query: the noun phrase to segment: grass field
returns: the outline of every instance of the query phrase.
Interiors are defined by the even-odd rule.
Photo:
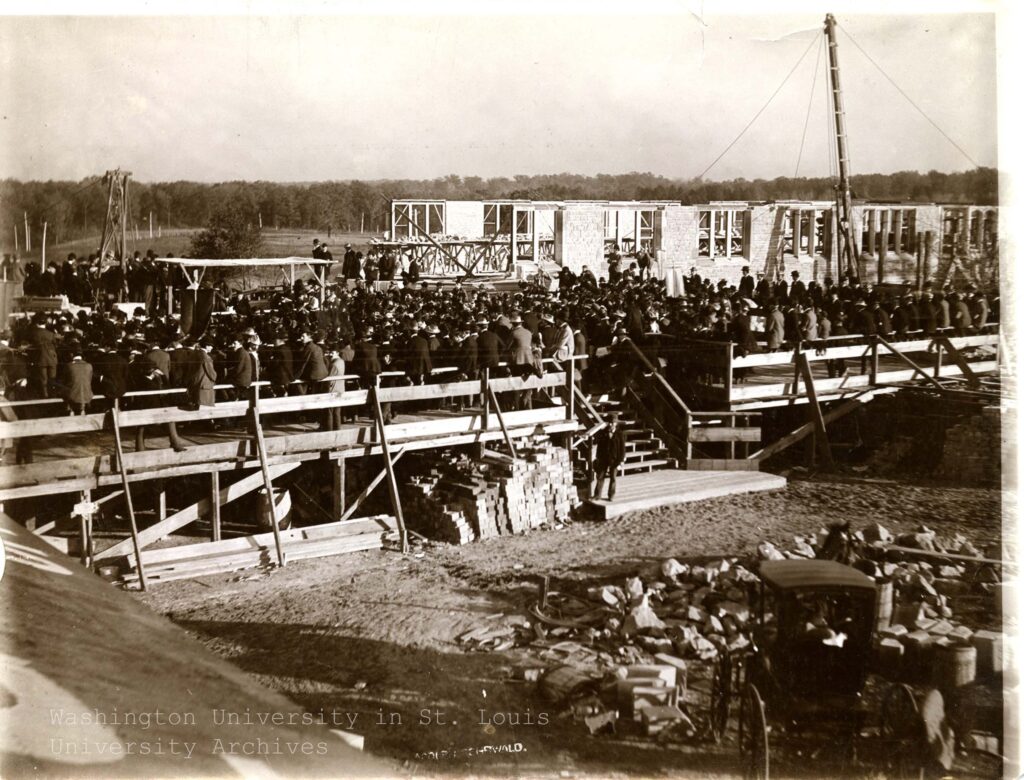
[[[345,243],[352,243],[357,250],[365,252],[370,239],[375,236],[368,233],[333,233],[329,240],[324,232],[300,229],[264,229],[263,234],[264,246],[262,256],[267,258],[304,257],[311,256],[313,238],[319,238],[327,242],[336,262],[340,264],[343,258]],[[162,232],[162,236],[149,239],[147,234],[140,233],[138,241],[129,236],[128,249],[130,255],[136,251],[144,255],[150,248],[160,257],[165,257],[169,254],[180,257],[188,253],[192,237],[200,229],[175,229]],[[97,251],[100,243],[100,235],[47,246],[47,262],[63,261],[72,251],[80,257]],[[255,274],[247,272],[234,273],[229,276],[229,282],[242,279],[244,287],[263,283],[269,284],[279,283],[283,278],[276,269],[264,269],[257,279]],[[29,262],[41,263],[41,248],[34,244],[32,252],[19,252],[23,266]],[[304,267],[296,271],[297,278],[305,278],[311,274]],[[12,252],[14,247],[4,247],[3,252]]]
[[[310,256],[314,237],[327,242],[337,262],[341,262],[345,243],[350,243],[363,252],[374,234],[367,233],[333,233],[331,239],[327,239],[325,232],[303,229],[265,229],[263,233],[264,257]],[[200,228],[166,230],[161,237],[148,238],[148,234],[140,233],[139,240],[128,237],[128,250],[130,254],[137,251],[144,255],[150,248],[160,256],[171,254],[179,256],[188,252],[192,237]],[[101,238],[97,235],[47,246],[47,261],[63,260],[71,252],[81,255],[87,255],[98,250]],[[23,263],[41,261],[41,247],[35,242],[31,252],[18,251]],[[13,252],[13,247],[5,245],[2,251],[6,253]]]

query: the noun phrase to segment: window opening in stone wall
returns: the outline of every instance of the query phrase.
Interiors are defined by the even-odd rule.
[[[746,235],[749,228],[746,212],[733,209],[700,209],[698,216],[697,255],[703,258],[727,258],[744,256]],[[650,219],[653,225],[653,211]],[[653,227],[650,233],[653,237]]]

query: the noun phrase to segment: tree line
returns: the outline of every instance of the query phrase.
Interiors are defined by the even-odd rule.
[[[233,181],[213,184],[185,181],[152,183],[130,182],[130,226],[147,231],[151,217],[155,228],[193,228],[208,225],[214,215],[230,207],[264,228],[298,228],[377,232],[387,229],[389,198],[573,200],[665,200],[696,204],[719,200],[832,199],[834,195],[832,178],[781,177],[769,179],[715,181],[670,179],[653,173],[635,173],[587,176],[569,173],[491,178],[450,176],[427,180],[393,180],[292,183]],[[0,247],[13,244],[15,225],[22,231],[26,213],[36,243],[44,220],[48,229],[48,242],[56,243],[99,234],[105,217],[107,199],[101,176],[77,182],[0,180]],[[997,205],[999,176],[993,167],[955,173],[903,171],[894,173],[853,176],[851,182],[854,197],[869,200],[973,203],[981,205]]]

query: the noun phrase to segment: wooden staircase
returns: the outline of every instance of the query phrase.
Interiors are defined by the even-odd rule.
[[[635,345],[631,344],[639,368],[628,380],[624,396],[628,406],[642,423],[652,431],[651,439],[664,443],[667,450],[681,468],[688,470],[738,471],[759,471],[759,460],[749,456],[761,446],[760,413],[721,411],[693,412],[679,396],[659,371]]]
[[[589,398],[592,405],[605,419],[608,413],[615,411],[620,413],[620,424],[623,428],[626,441],[626,453],[624,462],[617,471],[618,476],[633,473],[650,472],[659,469],[673,469],[678,467],[678,463],[662,439],[658,437],[653,429],[644,424],[634,410],[621,401],[603,395]]]

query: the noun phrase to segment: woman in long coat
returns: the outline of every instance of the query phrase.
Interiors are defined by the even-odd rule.
[[[213,347],[212,342],[204,342],[199,351],[195,371],[189,381],[187,389],[189,403],[193,408],[215,405],[214,390],[216,379],[216,371],[211,354]]]

